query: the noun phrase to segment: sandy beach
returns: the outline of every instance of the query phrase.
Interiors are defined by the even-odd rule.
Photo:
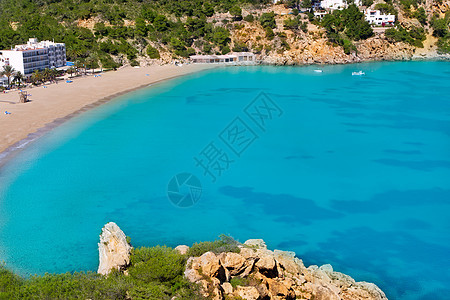
[[[33,133],[58,119],[66,117],[79,111],[84,107],[97,103],[101,100],[107,100],[120,94],[144,87],[150,84],[188,74],[216,67],[212,65],[201,65],[192,64],[180,66],[171,65],[143,67],[139,68],[126,67],[119,70],[102,73],[100,77],[90,75],[74,78],[72,84],[61,81],[57,84],[49,84],[46,89],[42,86],[26,89],[30,95],[28,103],[19,103],[19,91],[11,91],[5,94],[0,94],[0,153],[6,150],[11,151],[18,143]],[[12,113],[6,115],[5,111]]]

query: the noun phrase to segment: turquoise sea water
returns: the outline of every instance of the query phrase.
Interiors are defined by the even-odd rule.
[[[271,248],[295,251],[307,265],[330,263],[337,270],[361,280],[377,283],[391,299],[448,299],[450,276],[450,119],[450,62],[397,62],[322,67],[323,73],[314,72],[315,67],[230,67],[208,71],[166,82],[125,96],[78,116],[31,144],[0,170],[0,258],[11,268],[22,274],[87,270],[96,270],[98,262],[97,243],[101,228],[107,221],[114,221],[131,237],[134,246],[164,244],[173,246],[214,239],[224,232],[243,242],[249,238],[263,238]],[[167,184],[173,176],[183,172],[193,173],[200,180],[203,188],[201,199],[193,206],[179,209],[167,198]],[[194,159],[213,155],[212,144],[220,151],[222,174],[213,166],[209,170],[218,177],[214,183]],[[252,101],[262,92],[271,111],[258,106],[266,118],[252,120],[246,113],[254,108]],[[352,71],[364,70],[366,76],[351,76]],[[238,128],[247,128],[245,138],[231,133],[244,132]],[[238,155],[226,145],[236,146]]]

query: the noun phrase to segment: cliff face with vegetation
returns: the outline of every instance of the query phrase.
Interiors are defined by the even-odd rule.
[[[230,237],[223,236],[217,241],[194,243],[191,247],[180,245],[174,249],[164,246],[134,248],[129,244],[130,240],[115,223],[111,222],[103,226],[99,244],[99,268],[97,273],[89,272],[82,272],[59,274],[46,274],[42,276],[34,276],[25,279],[13,273],[0,264],[0,299],[119,299],[134,300],[143,299],[174,300],[210,299],[243,300],[283,299],[364,300],[382,300],[387,299],[384,293],[374,284],[365,282],[356,282],[351,277],[334,271],[330,265],[305,267],[302,261],[292,252],[273,250],[268,250],[263,240],[248,240],[243,245]]]
[[[283,26],[277,26],[277,30],[280,34],[270,41],[265,38],[258,38],[264,35],[264,29],[258,24],[245,24],[243,28],[233,32],[233,40],[251,45],[258,49],[258,44],[262,43],[265,45],[259,56],[260,61],[268,64],[285,65],[305,64],[338,63],[350,63],[371,60],[406,60],[411,59],[415,52],[415,48],[412,46],[403,42],[398,42],[392,41],[382,35],[373,36],[364,40],[353,42],[354,49],[346,53],[344,47],[330,42],[325,29],[312,24],[308,24],[308,32],[298,32],[291,30],[284,30]],[[276,23],[281,23],[286,17],[280,17]]]
[[[362,4],[397,16],[396,29],[380,29],[372,30],[357,7],[353,5],[342,11],[336,11],[318,20],[309,10],[299,14],[297,8],[311,7],[311,0],[295,1],[287,0],[278,5],[272,5],[270,0],[195,0],[189,1],[167,0],[42,0],[38,1],[20,0],[0,0],[0,49],[7,49],[16,44],[24,43],[30,37],[36,37],[41,40],[48,39],[66,43],[68,59],[90,68],[101,66],[109,68],[129,63],[133,65],[171,62],[188,58],[191,54],[225,54],[231,51],[253,51],[262,62],[274,64],[343,63],[373,60],[409,59],[413,57],[432,57],[450,53],[449,12],[450,0],[364,0]]]
[[[307,12],[296,16],[284,5],[273,6],[270,10],[275,12],[273,23],[268,25],[263,22],[242,22],[233,30],[232,39],[234,44],[247,45],[249,49],[260,53],[260,58],[263,62],[272,64],[350,63],[371,60],[407,60],[415,58],[449,58],[449,24],[450,14],[449,9],[450,1],[443,2],[431,1],[388,1],[379,0],[375,2],[366,1],[369,8],[380,10],[384,13],[395,14],[397,22],[395,28],[369,28],[363,19],[363,15],[355,6],[324,16],[322,20],[315,19]]]

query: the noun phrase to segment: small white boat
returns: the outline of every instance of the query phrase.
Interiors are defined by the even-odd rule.
[[[352,72],[352,76],[361,76],[366,74],[362,71],[357,71],[359,72]]]
[[[324,71],[320,69],[316,69],[315,71],[314,69],[314,72],[321,73]]]

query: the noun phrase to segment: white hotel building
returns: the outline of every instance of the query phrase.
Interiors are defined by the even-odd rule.
[[[57,43],[50,41],[44,41],[38,42],[37,38],[31,38],[25,45],[16,45],[12,50],[0,50],[0,69],[2,69],[4,65],[10,65],[17,71],[19,71],[27,77],[29,77],[36,70],[40,71],[49,68],[49,69],[61,67],[66,65],[66,49],[64,43]]]

